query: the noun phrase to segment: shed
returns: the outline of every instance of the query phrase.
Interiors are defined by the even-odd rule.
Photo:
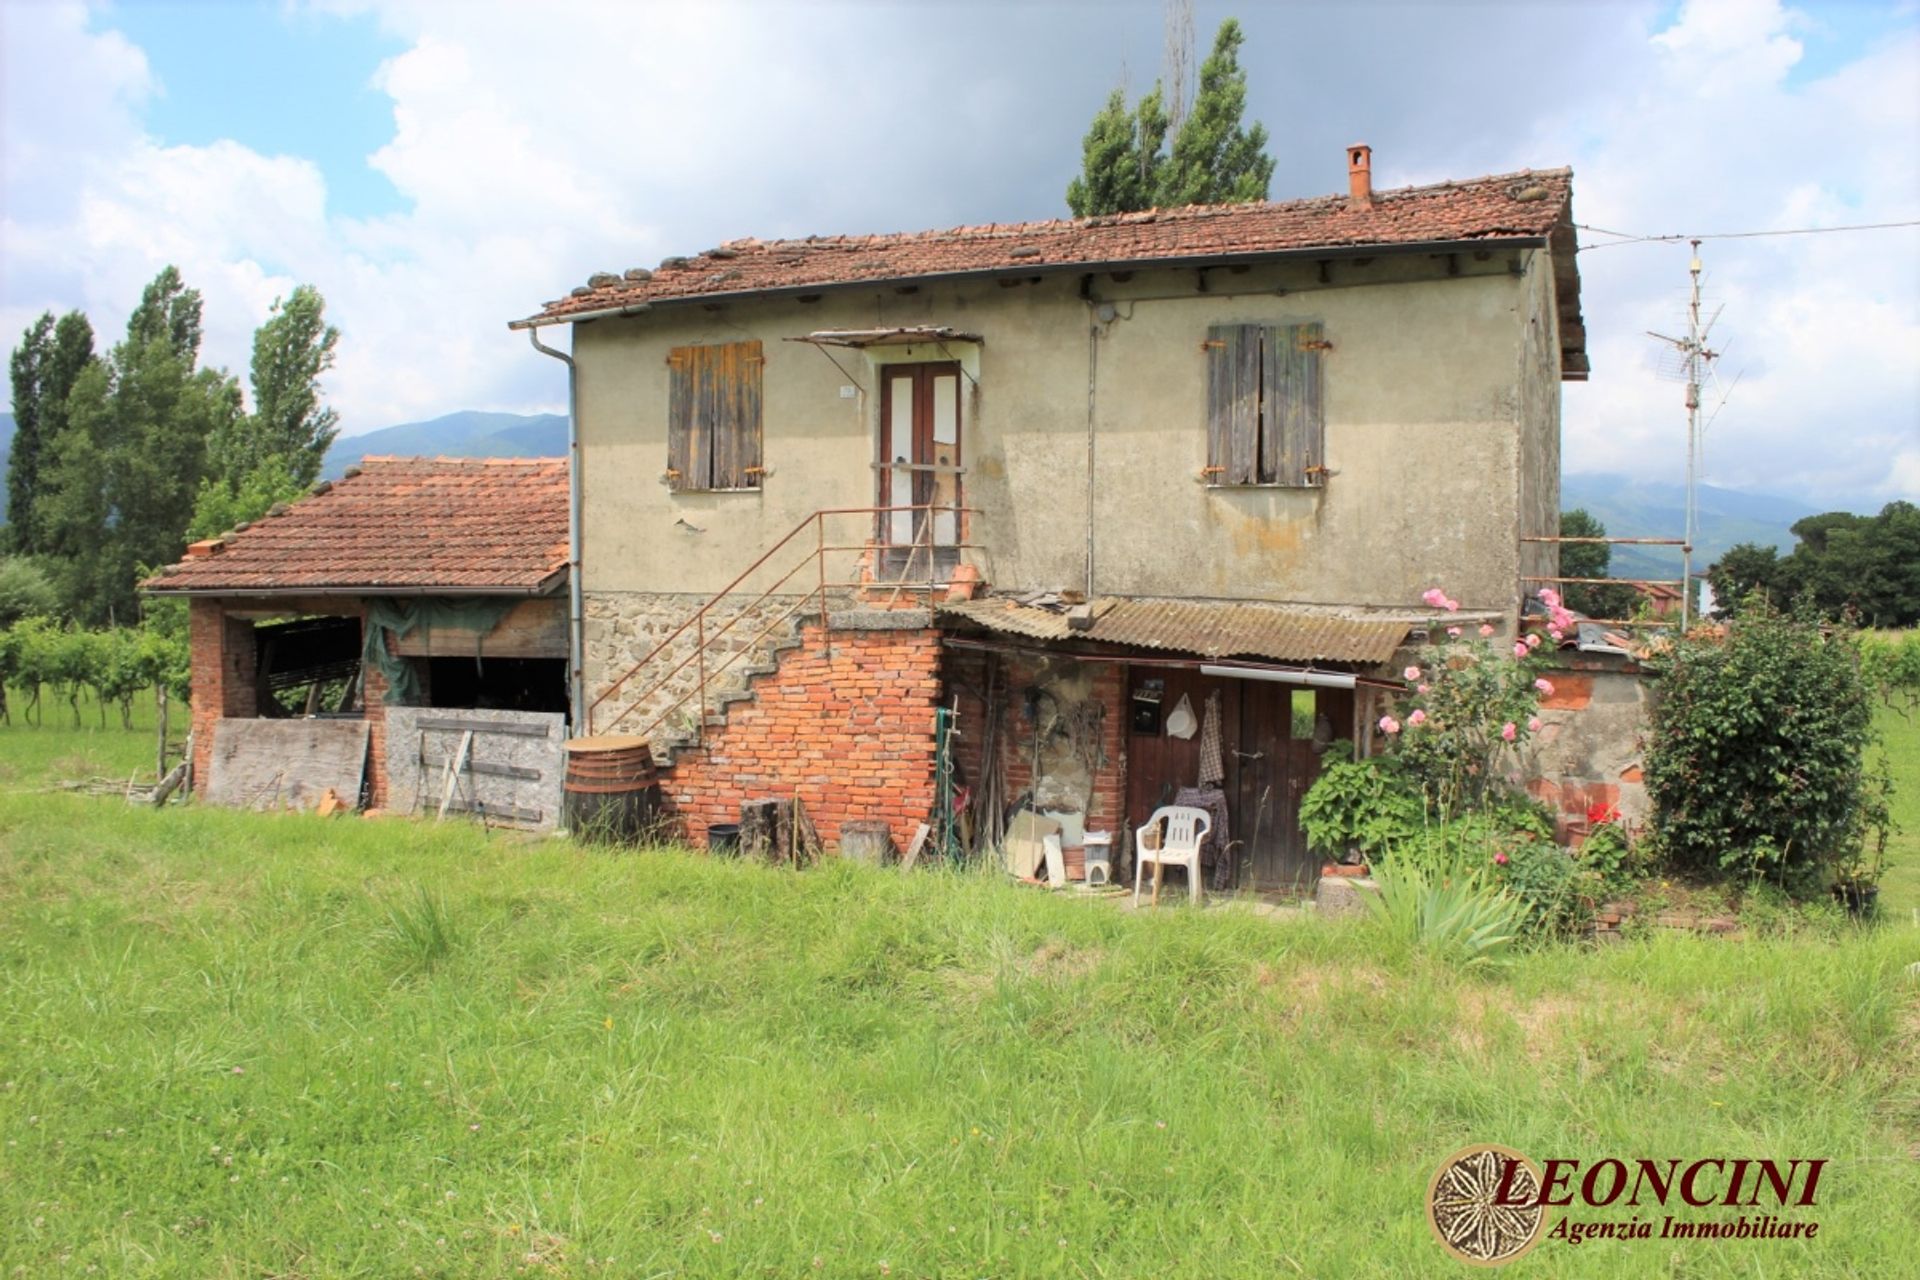
[[[482,790],[528,780],[542,796],[558,788],[526,755],[529,736],[551,740],[556,771],[568,710],[568,474],[566,460],[368,457],[344,477],[219,538],[193,543],[184,558],[141,584],[150,595],[189,600],[194,777],[201,792],[247,807],[277,807],[313,796],[322,777],[336,791],[363,777],[346,801],[385,806],[398,776],[408,797],[436,806],[443,788],[422,772],[462,762],[454,809],[488,808]],[[553,802],[533,803],[515,794],[492,805],[522,825],[548,826],[558,819]],[[387,711],[398,706],[438,712],[399,718],[417,742],[393,741]],[[305,721],[305,729],[263,728],[261,721]],[[350,739],[366,740],[364,760]]]

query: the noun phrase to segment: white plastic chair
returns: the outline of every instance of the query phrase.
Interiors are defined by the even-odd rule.
[[[1139,905],[1142,878],[1146,863],[1155,864],[1153,903],[1157,905],[1162,867],[1170,865],[1185,867],[1192,899],[1197,904],[1202,894],[1200,861],[1202,845],[1211,828],[1211,818],[1203,809],[1168,805],[1155,811],[1145,824],[1135,829],[1135,850],[1136,872],[1133,903]]]

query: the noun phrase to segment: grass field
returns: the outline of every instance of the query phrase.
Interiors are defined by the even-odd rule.
[[[1903,970],[1920,956],[1920,931],[1901,927],[1732,943],[1667,936],[1606,949],[1550,948],[1483,978],[1436,966],[1357,925],[1175,909],[1140,917],[966,875],[911,876],[834,865],[800,875],[664,852],[620,856],[427,824],[145,809],[24,789],[80,755],[129,770],[151,746],[0,729],[0,755],[14,770],[0,818],[0,1274],[135,1276],[1395,1276],[1454,1273],[1426,1231],[1421,1197],[1439,1158],[1469,1141],[1498,1141],[1538,1157],[1827,1157],[1815,1242],[1543,1242],[1511,1275],[1910,1275],[1912,1216],[1920,1198],[1920,988]]]

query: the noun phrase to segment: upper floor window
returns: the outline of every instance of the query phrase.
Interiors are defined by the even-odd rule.
[[[1324,411],[1321,356],[1328,348],[1320,322],[1291,325],[1223,325],[1210,327],[1205,344],[1208,372],[1207,415],[1209,484],[1227,485],[1321,486],[1324,482]]]
[[[760,488],[762,472],[762,345],[758,340],[725,344],[676,347],[669,352],[668,480],[675,491],[747,490]]]

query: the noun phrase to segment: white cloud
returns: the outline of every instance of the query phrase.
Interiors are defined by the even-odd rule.
[[[1776,3],[1687,4],[1670,27],[1649,36],[1653,59],[1621,94],[1581,106],[1580,118],[1554,122],[1548,132],[1583,139],[1575,149],[1577,218],[1598,227],[1649,234],[1779,229],[1920,217],[1920,112],[1920,41],[1911,30],[1824,78],[1795,84],[1804,20]],[[1919,230],[1706,242],[1702,250],[1722,388],[1740,378],[1706,439],[1707,477],[1725,485],[1830,500],[1878,501],[1920,493],[1891,458],[1920,451],[1920,320]],[[1654,376],[1658,344],[1642,332],[1682,333],[1689,250],[1683,245],[1606,247],[1582,255],[1585,309],[1593,336],[1594,381],[1567,394],[1567,469],[1680,476],[1685,442],[1680,388]]]
[[[144,135],[139,113],[155,82],[141,52],[76,3],[6,6],[6,219],[0,325],[15,333],[42,308],[78,305],[112,328],[159,266],[173,260],[208,297],[208,360],[244,370],[252,327],[297,280],[319,285],[344,336],[329,391],[350,432],[459,408],[553,408],[565,394],[560,371],[503,326],[596,270],[645,265],[735,236],[898,229],[1054,213],[1086,118],[1127,57],[1158,49],[1159,9],[977,8],[962,22],[941,6],[461,4],[432,0],[318,0],[310,7],[371,15],[404,46],[372,79],[393,104],[393,136],[367,159],[401,194],[401,212],[359,220],[329,211],[324,175],[305,158],[263,155],[236,143],[168,147]],[[1772,0],[1712,0],[1663,20],[1652,7],[1500,12],[1527,28],[1493,53],[1424,9],[1407,9],[1353,68],[1313,51],[1354,22],[1348,10],[1305,11],[1276,31],[1249,14],[1255,109],[1272,129],[1288,195],[1338,188],[1338,143],[1379,126],[1384,180],[1572,161],[1579,220],[1626,231],[1737,230],[1920,216],[1920,39],[1912,29],[1817,80],[1797,74],[1818,27]],[[1705,249],[1727,379],[1746,371],[1709,437],[1709,474],[1719,482],[1810,496],[1920,494],[1919,232],[1714,242]],[[1687,250],[1634,246],[1582,255],[1594,382],[1567,390],[1567,467],[1679,476],[1679,388],[1654,377],[1651,330],[1679,325]],[[1551,43],[1566,72],[1543,84],[1538,50]],[[1355,120],[1318,154],[1328,115]],[[1301,100],[1321,103],[1310,119],[1287,119]],[[1345,93],[1359,72],[1365,103]]]

